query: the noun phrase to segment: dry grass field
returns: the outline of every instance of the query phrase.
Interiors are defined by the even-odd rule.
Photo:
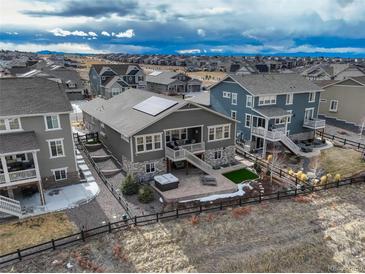
[[[0,254],[3,254],[11,252],[19,248],[23,248],[41,243],[47,241],[53,238],[57,238],[71,234],[77,231],[77,227],[70,221],[65,213],[56,213],[52,214],[49,214],[23,220],[0,224]]]
[[[255,206],[233,209],[212,213],[205,213],[193,218],[182,218],[176,221],[165,222],[150,226],[140,227],[132,227],[128,230],[110,234],[89,241],[83,245],[44,254],[30,260],[25,260],[2,270],[13,272],[163,272],[311,272],[365,272],[365,185],[353,185],[290,200],[266,203]]]

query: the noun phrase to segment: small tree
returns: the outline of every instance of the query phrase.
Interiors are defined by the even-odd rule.
[[[139,187],[136,181],[132,175],[130,174],[128,174],[123,180],[120,188],[123,194],[127,195],[131,195],[139,193],[138,192]]]
[[[138,192],[138,200],[143,203],[148,203],[153,201],[154,199],[154,195],[153,191],[150,186],[144,185],[146,186],[141,187]]]
[[[256,161],[253,166],[253,167],[257,173],[258,174],[260,174],[262,170],[260,165],[259,165],[257,161]]]

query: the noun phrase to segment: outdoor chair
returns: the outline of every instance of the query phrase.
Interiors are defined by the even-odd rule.
[[[202,175],[200,179],[201,179],[201,182],[203,185],[216,186],[217,184],[216,178],[210,175]]]

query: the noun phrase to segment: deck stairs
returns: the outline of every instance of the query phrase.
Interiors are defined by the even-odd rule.
[[[23,215],[21,206],[19,201],[3,196],[0,195],[0,212],[2,216],[6,216],[6,214],[14,216],[21,218],[22,216]]]

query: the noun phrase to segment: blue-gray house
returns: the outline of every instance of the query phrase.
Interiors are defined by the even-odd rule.
[[[249,75],[229,75],[219,82],[210,88],[210,105],[214,110],[231,117],[239,121],[237,125],[237,137],[245,141],[254,150],[262,150],[265,156],[267,143],[280,142],[293,152],[300,155],[303,151],[297,146],[297,141],[313,139],[315,134],[315,130],[325,128],[325,120],[317,119],[321,88],[312,82],[297,74],[253,74]]]

